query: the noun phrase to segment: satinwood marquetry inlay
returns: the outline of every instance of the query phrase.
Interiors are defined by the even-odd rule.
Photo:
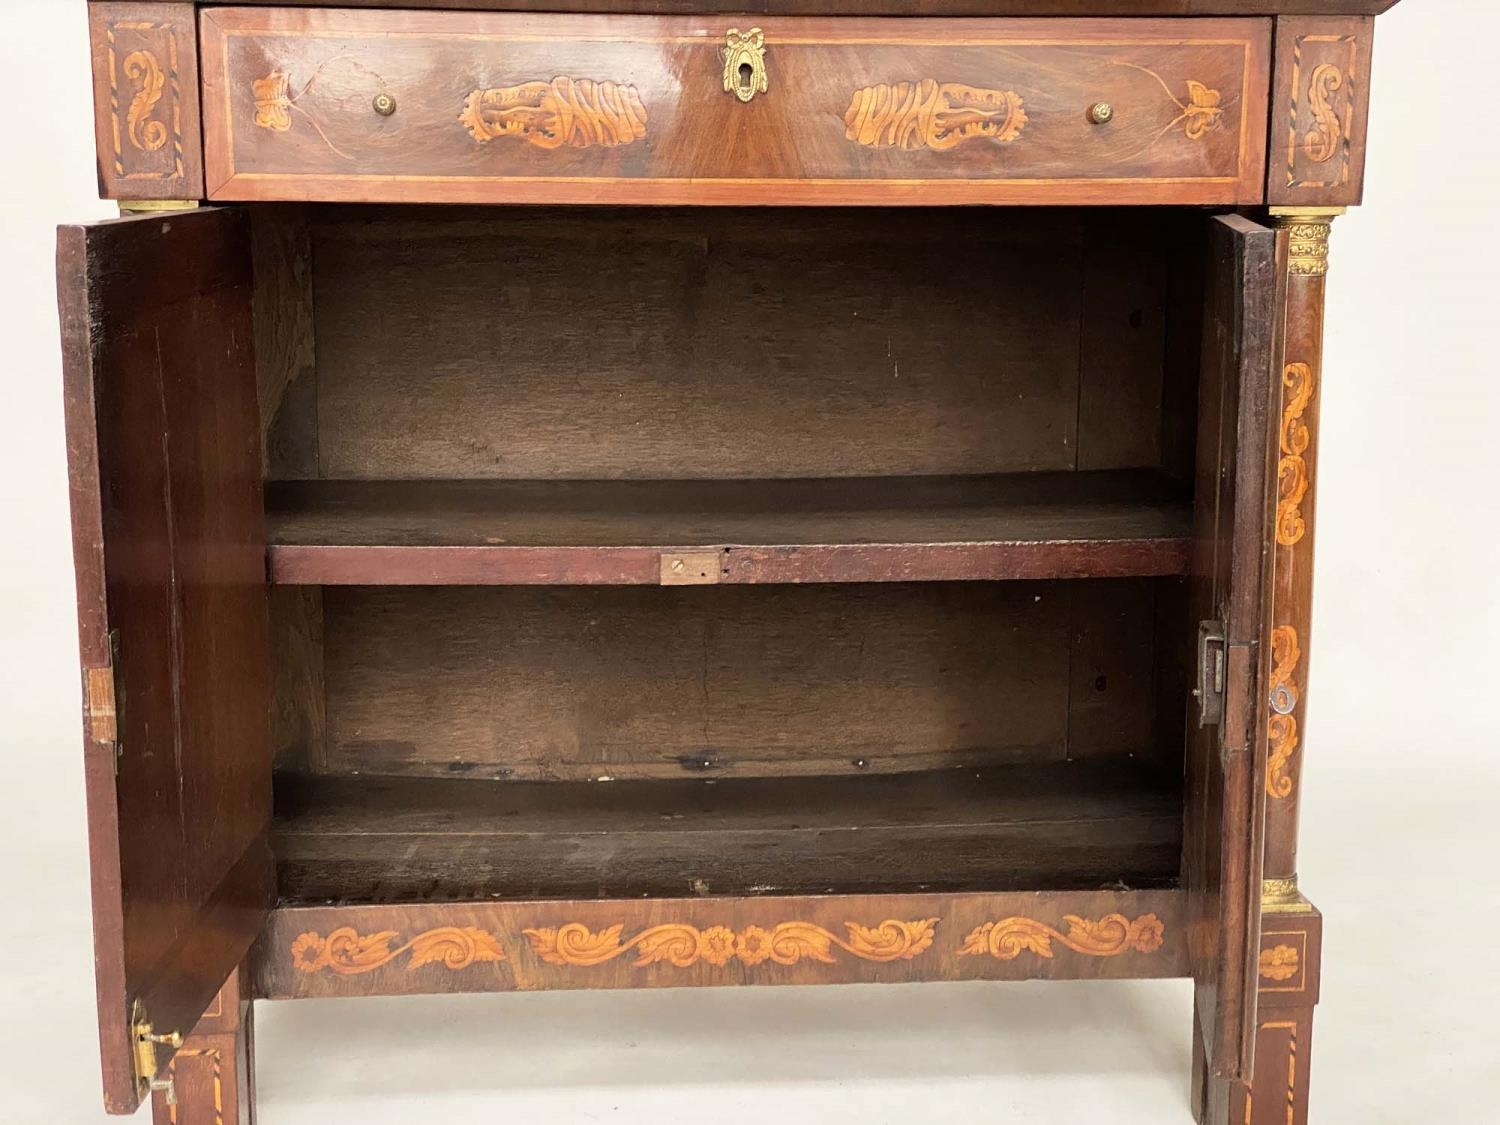
[[[1300,968],[1300,955],[1297,949],[1289,945],[1279,945],[1262,950],[1259,957],[1259,973],[1261,977],[1278,982],[1284,982],[1296,976]]]
[[[794,965],[804,958],[833,964],[835,947],[867,961],[884,962],[914,958],[932,946],[937,917],[913,921],[887,920],[872,928],[846,921],[847,938],[840,936],[816,924],[799,921],[782,922],[768,929],[752,925],[737,931],[721,924],[704,928],[682,923],[655,925],[622,942],[622,924],[596,932],[579,923],[523,931],[540,959],[552,965],[596,966],[633,951],[635,967],[664,962],[683,969],[702,961],[720,967],[735,959],[752,967],[768,960],[781,965]]]
[[[127,116],[127,134],[131,144],[141,151],[156,152],[166,144],[168,137],[166,124],[151,117],[163,95],[166,77],[154,54],[149,51],[141,50],[128,55],[123,62],[125,76],[139,85],[130,105]]]
[[[1306,456],[1311,441],[1311,432],[1304,415],[1315,391],[1315,377],[1310,364],[1295,362],[1286,365],[1283,372],[1283,404],[1279,438],[1278,493],[1276,536],[1278,544],[1285,547],[1295,546],[1307,532],[1302,505],[1311,484]]]
[[[855,92],[844,118],[847,139],[868,147],[883,148],[949,150],[970,140],[987,140],[1009,144],[1020,135],[1028,120],[1021,98],[1015,91],[980,88],[925,78],[915,82],[901,82],[863,87]]]
[[[213,1112],[212,1125],[224,1125],[223,1056],[222,1051],[216,1047],[199,1048],[185,1047],[178,1050],[168,1065],[168,1077],[176,1081],[178,1063],[193,1058],[206,1058],[210,1063]],[[179,1125],[179,1105],[176,1097],[168,1097],[166,1101],[168,1125]]]
[[[1150,953],[1159,949],[1163,943],[1164,925],[1155,914],[1144,914],[1133,921],[1120,914],[1111,914],[1097,920],[1090,920],[1074,915],[1065,915],[1068,931],[1062,932],[1044,923],[1024,917],[1012,917],[982,924],[968,934],[960,951],[964,955],[989,955],[1002,960],[1013,960],[1025,951],[1050,960],[1054,955],[1052,943],[1056,941],[1077,953],[1099,957],[1114,956],[1130,951]]]
[[[1278,626],[1271,631],[1272,665],[1270,697],[1272,712],[1268,725],[1270,752],[1265,786],[1269,796],[1279,799],[1289,798],[1296,787],[1287,769],[1299,743],[1297,719],[1293,713],[1299,701],[1298,690],[1294,676],[1301,654],[1297,630],[1291,626]]]
[[[1183,100],[1155,70],[1133,63],[1116,60],[1115,65],[1139,71],[1151,77],[1178,108],[1180,112],[1159,131],[1162,135],[1181,125],[1185,136],[1193,140],[1202,140],[1212,128],[1219,126],[1224,111],[1220,92],[1195,79],[1186,79],[1187,99]]]
[[[122,179],[174,179],[184,176],[184,146],[177,28],[165,23],[134,21],[112,23],[106,30],[107,60],[113,130],[114,173]]]
[[[262,78],[252,80],[252,92],[255,109],[253,121],[256,126],[279,134],[293,130],[293,113],[298,114],[318,135],[329,150],[345,160],[354,160],[353,156],[333,142],[319,118],[300,103],[315,87],[326,71],[336,67],[346,72],[351,72],[378,94],[385,94],[385,82],[380,76],[354,59],[338,56],[319,65],[307,80],[293,93],[290,72],[276,69]]]
[[[390,963],[407,952],[411,954],[404,968],[409,971],[440,962],[448,970],[458,971],[477,963],[502,961],[507,958],[498,940],[488,931],[474,927],[445,927],[428,930],[393,948],[392,944],[400,937],[394,930],[362,935],[347,926],[323,936],[314,932],[302,933],[292,944],[291,955],[294,966],[302,973],[316,973],[326,970],[342,975],[356,975],[371,972]]]
[[[254,122],[256,126],[277,132],[290,131],[293,102],[289,94],[289,76],[283,71],[274,71],[263,78],[253,81],[252,90],[255,106]]]
[[[1358,45],[1354,36],[1304,35],[1296,38],[1293,51],[1292,97],[1286,166],[1287,187],[1322,189],[1348,184],[1351,170],[1352,131]]]
[[[622,146],[645,138],[647,130],[647,113],[636,88],[629,84],[558,76],[548,81],[529,81],[517,85],[472,91],[459,120],[481,144],[501,137],[518,137],[542,149]]]

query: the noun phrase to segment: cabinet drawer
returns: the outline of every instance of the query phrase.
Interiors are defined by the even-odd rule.
[[[1263,196],[1270,24],[1264,19],[947,19],[646,17],[223,8],[203,11],[202,44],[208,196],[221,200],[300,199],[351,201],[697,203],[1253,203]]]

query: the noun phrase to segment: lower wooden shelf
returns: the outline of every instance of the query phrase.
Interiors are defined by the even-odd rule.
[[[281,897],[289,903],[398,903],[503,899],[556,899],[1070,889],[1174,886],[1181,862],[1182,810],[1175,779],[1127,761],[1064,762],[867,776],[612,782],[503,782],[463,779],[279,776],[275,836]]]
[[[1132,471],[952,477],[626,481],[287,481],[267,486],[271,580],[284,585],[544,585],[930,581],[1179,575],[1186,572],[1191,512],[1180,488],[1160,474]]]

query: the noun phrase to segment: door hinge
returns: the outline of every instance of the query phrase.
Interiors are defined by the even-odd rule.
[[[109,663],[101,667],[86,668],[85,675],[86,706],[91,737],[97,742],[113,746],[117,763],[120,752],[119,733],[119,696],[116,679],[116,671],[119,666],[119,630],[111,630],[108,639],[111,657]]]
[[[165,1078],[158,1076],[159,1064],[157,1046],[162,1045],[171,1047],[174,1051],[182,1046],[183,1037],[179,1031],[157,1034],[141,1001],[138,997],[133,1003],[131,1015],[131,1030],[135,1076],[139,1088],[143,1091],[164,1092],[168,1105],[176,1105],[175,1086],[170,1072]]]
[[[1220,724],[1224,714],[1226,667],[1226,643],[1222,622],[1214,620],[1200,622],[1198,633],[1197,660],[1197,685],[1192,692],[1199,705],[1199,727]]]

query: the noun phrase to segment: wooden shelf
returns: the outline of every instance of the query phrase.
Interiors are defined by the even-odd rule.
[[[1150,888],[1176,885],[1181,855],[1182,807],[1176,779],[1126,759],[855,777],[627,782],[531,782],[279,775],[274,839],[282,900],[291,903],[757,895]]]
[[[1156,473],[1019,473],[1001,476],[792,480],[644,481],[297,481],[267,485],[271,578],[286,585],[539,585],[930,581],[1175,575],[1186,572],[1191,509],[1178,488]]]

